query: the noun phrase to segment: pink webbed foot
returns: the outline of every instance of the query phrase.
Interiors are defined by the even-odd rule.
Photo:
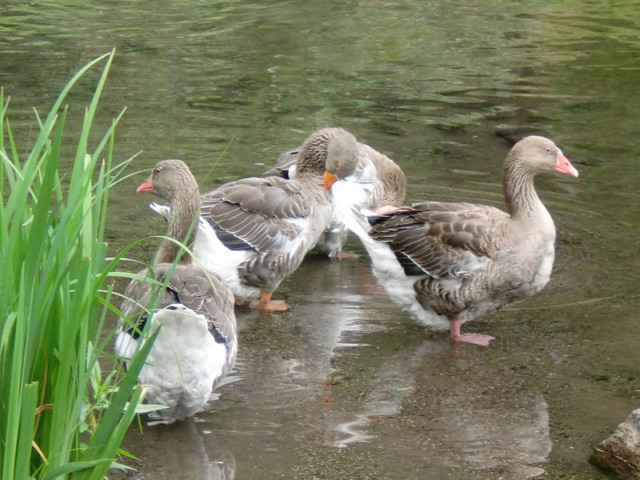
[[[490,342],[496,338],[491,336],[482,334],[472,333],[461,334],[460,330],[462,322],[460,320],[453,318],[455,319],[449,319],[450,325],[450,333],[452,341],[460,343],[467,343],[482,346],[488,346]]]
[[[400,208],[388,205],[386,205],[373,209],[373,212],[378,215],[382,215],[392,213],[403,209],[401,208]]]
[[[451,336],[452,340],[462,343],[467,343],[482,346],[488,346],[491,341],[496,339],[495,337],[487,335],[482,334],[470,333],[465,333],[467,334],[462,334],[457,337]]]
[[[334,256],[333,259],[339,260],[346,259],[356,259],[360,257],[357,253],[348,251],[341,251]]]
[[[257,300],[251,302],[250,307],[251,308],[263,311],[286,311],[290,308],[284,301],[280,300],[271,301],[267,302],[264,302]]]

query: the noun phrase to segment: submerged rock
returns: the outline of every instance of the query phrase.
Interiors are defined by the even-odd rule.
[[[595,448],[590,460],[599,467],[611,469],[625,479],[640,479],[640,409],[636,409],[629,416],[625,422],[621,423],[613,434],[608,438],[599,443]]]

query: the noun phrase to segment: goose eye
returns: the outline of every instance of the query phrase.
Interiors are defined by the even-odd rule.
[[[160,173],[160,168],[156,168],[153,170],[153,174],[156,175]]]

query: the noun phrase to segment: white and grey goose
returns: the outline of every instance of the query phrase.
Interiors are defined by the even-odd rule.
[[[332,221],[318,241],[316,248],[331,258],[349,256],[341,252],[349,230],[342,220],[345,212],[349,212],[353,207],[369,209],[375,212],[384,207],[399,207],[404,201],[407,183],[406,178],[400,167],[391,159],[368,145],[358,142],[354,135],[340,127],[325,128],[327,143],[326,169],[324,184],[325,189],[331,188],[332,208]],[[276,168],[290,178],[296,178],[297,162],[298,149],[280,155]]]
[[[329,195],[322,187],[327,145],[323,132],[317,132],[306,140],[300,151],[296,179],[288,180],[278,177],[250,177],[224,184],[202,197],[201,214],[202,218],[193,247],[194,254],[206,269],[217,274],[229,285],[237,299],[260,298],[251,303],[252,308],[268,311],[281,311],[289,308],[283,300],[272,300],[272,295],[282,281],[294,272],[328,225],[331,213]],[[162,207],[154,206],[155,211],[167,214]]]
[[[254,298],[259,296],[261,300],[252,302],[251,307],[263,310],[286,310],[289,306],[283,301],[274,301],[270,297],[283,280],[296,270],[306,254],[316,243],[329,222],[331,213],[329,195],[322,187],[327,149],[327,131],[321,130],[309,136],[301,147],[298,157],[296,177],[290,181],[279,177],[249,177],[225,184],[204,195],[202,203],[202,216],[212,225],[214,235],[209,235],[206,241],[195,240],[194,251],[208,268],[219,273],[229,284],[237,297]]]
[[[463,323],[493,312],[510,303],[524,299],[542,290],[549,281],[554,259],[555,225],[549,213],[537,195],[534,184],[536,174],[554,171],[576,177],[579,173],[551,140],[537,136],[529,136],[516,143],[506,157],[503,179],[506,212],[486,205],[429,201],[398,209],[388,214],[366,218],[357,214],[347,215],[346,220],[362,241],[370,256],[374,272],[392,300],[404,307],[414,318],[426,326],[436,329],[449,329],[452,340],[486,346],[494,337],[478,334],[462,334],[459,329]]]
[[[153,267],[140,271],[139,275],[166,284],[165,288],[157,287],[146,281],[132,280],[126,290],[121,310],[129,321],[122,323],[115,339],[115,353],[126,361],[136,350],[144,324],[151,321],[150,334],[162,326],[137,380],[147,387],[146,403],[168,406],[152,414],[160,421],[169,422],[190,417],[204,408],[213,390],[234,366],[238,347],[233,293],[216,275],[208,273],[194,263],[188,253],[183,252],[177,265],[173,265],[180,251],[179,245],[166,239],[159,250]],[[139,193],[152,192],[169,201],[171,209],[167,236],[181,242],[189,243],[189,233],[192,229],[192,223],[199,213],[200,199],[196,183],[185,189],[176,185],[174,173],[182,169],[182,161],[169,160],[155,167],[150,177],[137,189]]]

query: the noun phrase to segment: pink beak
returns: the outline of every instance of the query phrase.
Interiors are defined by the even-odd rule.
[[[579,174],[577,170],[564,155],[560,150],[557,156],[557,160],[554,166],[553,170],[557,172],[569,175],[578,178]]]
[[[153,175],[151,175],[137,188],[136,193],[153,193],[152,182]]]

